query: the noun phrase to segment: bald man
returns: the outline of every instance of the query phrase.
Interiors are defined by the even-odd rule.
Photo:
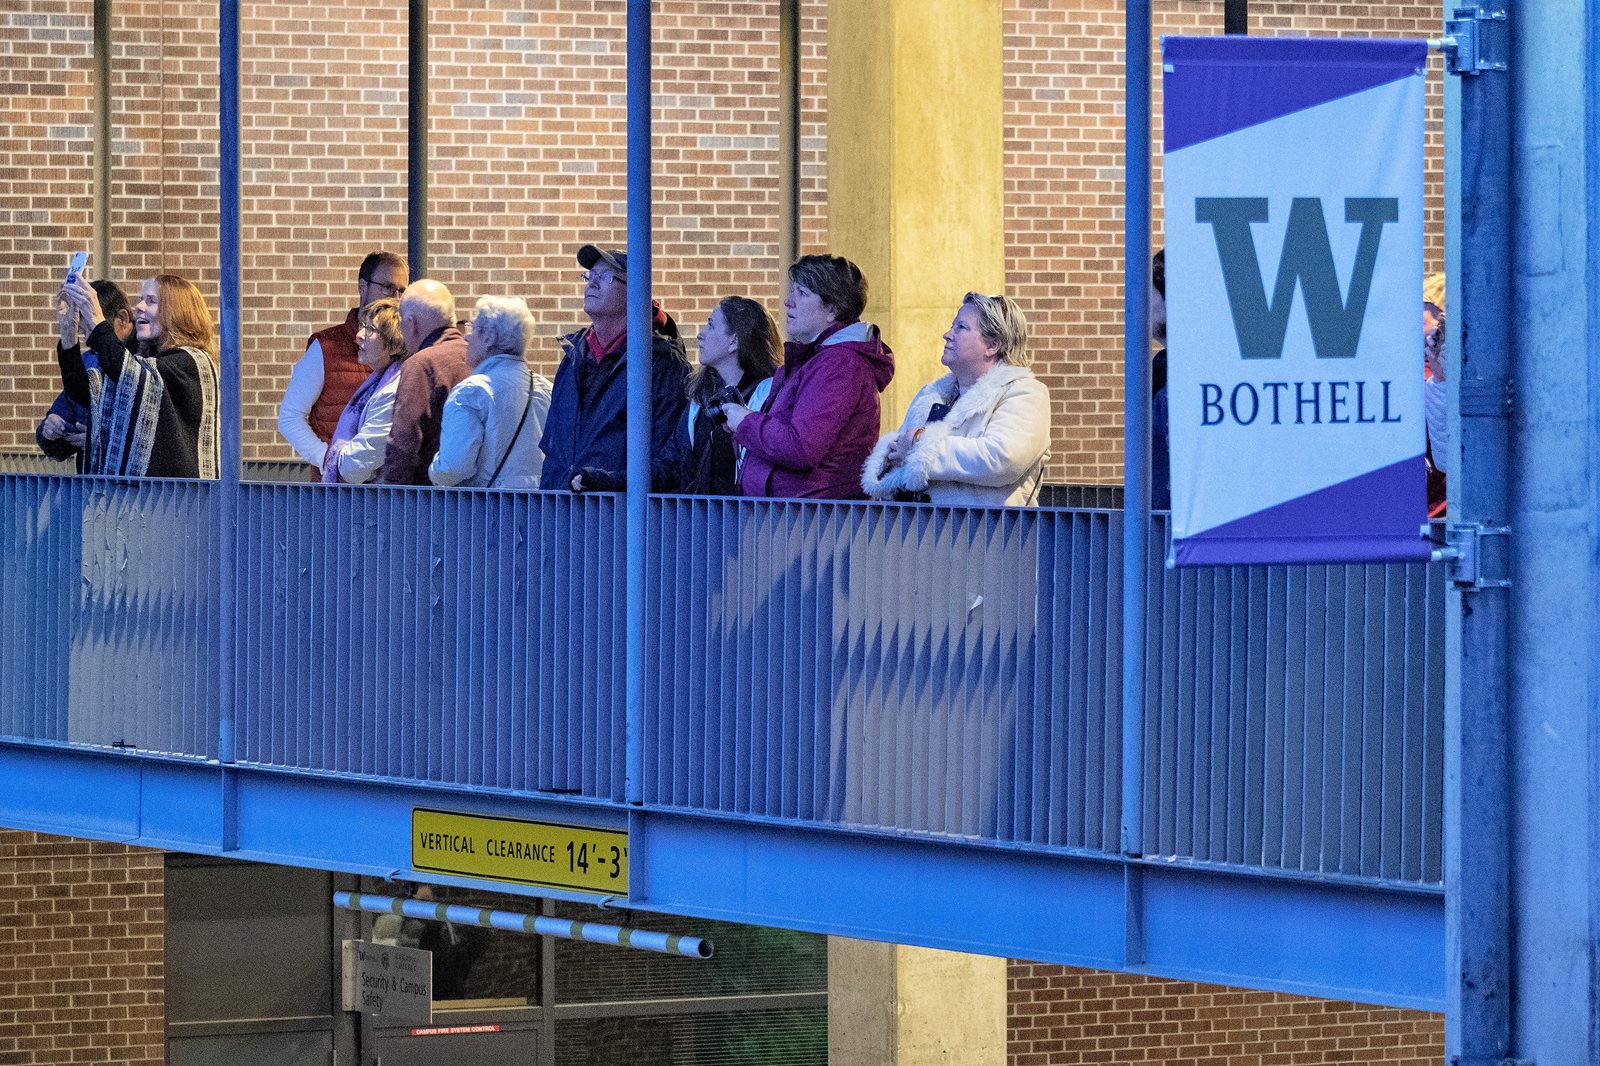
[[[398,374],[392,425],[380,478],[384,484],[428,485],[428,468],[438,450],[443,407],[450,390],[469,374],[466,339],[455,326],[455,306],[449,290],[437,281],[426,279],[409,284],[400,298],[401,329],[409,354]]]

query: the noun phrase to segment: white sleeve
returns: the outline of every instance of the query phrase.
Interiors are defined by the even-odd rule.
[[[1424,406],[1427,432],[1430,443],[1434,465],[1448,476],[1451,446],[1448,415],[1448,389],[1446,383],[1435,378],[1424,379]]]
[[[325,377],[323,355],[319,341],[313,340],[293,368],[280,408],[278,418],[278,429],[281,435],[307,463],[320,468],[326,455],[326,446],[309,424],[308,417],[312,407],[322,392]]]
[[[371,481],[383,465],[388,438],[393,420],[398,376],[373,394],[365,411],[362,423],[355,437],[347,443],[337,459],[340,478],[346,483],[361,484]]]
[[[480,408],[487,405],[488,395],[472,381],[463,381],[450,392],[442,411],[439,448],[429,468],[429,480],[437,486],[455,486],[472,478],[477,472],[486,431],[484,412]]]

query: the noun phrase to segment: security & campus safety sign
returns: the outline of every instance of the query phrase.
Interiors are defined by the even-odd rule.
[[[1169,435],[1171,450],[1173,561],[1176,565],[1409,560],[1426,558],[1431,546],[1420,531],[1426,520],[1421,312],[1425,41],[1174,37],[1163,40],[1164,163]]]

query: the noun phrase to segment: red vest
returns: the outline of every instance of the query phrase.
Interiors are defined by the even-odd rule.
[[[344,323],[314,333],[308,341],[308,348],[312,341],[319,343],[323,356],[324,386],[308,415],[308,422],[319,438],[326,442],[330,441],[337,427],[339,418],[351,397],[371,371],[357,360],[358,309],[352,308]]]

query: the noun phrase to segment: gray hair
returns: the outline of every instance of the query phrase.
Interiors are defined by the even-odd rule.
[[[485,353],[508,353],[520,359],[524,357],[527,344],[531,338],[534,322],[533,317],[525,301],[521,297],[485,296],[476,301],[471,336]]]
[[[967,292],[962,305],[971,305],[977,310],[980,334],[986,343],[996,348],[998,358],[1010,364],[1025,367],[1029,365],[1032,357],[1027,348],[1027,324],[1021,309],[1014,300],[1007,299],[1004,295],[990,296],[975,292]]]

